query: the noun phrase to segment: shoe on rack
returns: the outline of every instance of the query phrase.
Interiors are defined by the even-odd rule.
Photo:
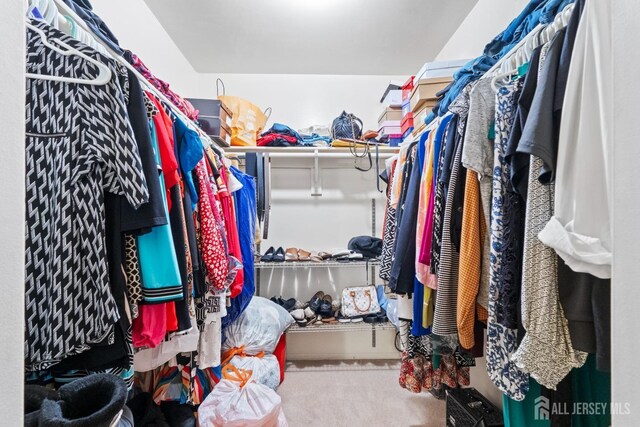
[[[298,325],[298,326],[303,327],[307,326],[308,322],[305,315],[305,311],[302,309],[296,309],[290,312],[291,315]]]
[[[296,309],[306,309],[309,305],[310,304],[297,300],[296,301],[294,307]]]
[[[288,262],[292,262],[299,261],[298,250],[297,248],[287,248],[286,251],[285,256],[285,260]]]
[[[297,253],[299,262],[300,261],[302,261],[306,262],[311,261],[311,252],[306,251],[302,249],[298,249]]]
[[[260,259],[261,262],[273,262],[274,257],[275,253],[275,248],[272,246],[271,246]]]
[[[363,321],[366,323],[376,323],[377,319],[377,315],[375,314],[368,314],[363,317]]]
[[[318,291],[311,299],[309,302],[309,306],[316,314],[320,314],[319,312],[323,297],[325,296],[323,291]]]
[[[312,252],[310,256],[310,261],[320,263],[324,261],[324,259],[316,252]]]
[[[336,317],[337,321],[340,323],[351,323],[351,319],[350,317],[346,317],[341,314],[342,313],[338,313],[338,314]]]
[[[282,299],[281,298],[282,302],[281,306],[290,312],[295,309],[296,304],[297,302],[295,298],[291,298],[286,300]]]
[[[272,262],[284,262],[285,260],[285,253],[283,248],[281,247],[279,247],[275,252],[272,259]]]
[[[271,301],[278,305],[282,306],[283,304],[283,299],[280,297],[276,297],[274,296],[270,298],[270,302]]]
[[[327,294],[326,294],[322,297],[322,301],[319,308],[319,311],[323,318],[333,318],[333,313],[332,303],[333,301],[331,295]]]

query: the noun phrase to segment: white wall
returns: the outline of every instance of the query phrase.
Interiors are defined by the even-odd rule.
[[[104,20],[118,39],[120,46],[137,54],[143,61],[157,76],[170,84],[172,89],[181,94],[197,74],[180,50],[164,29],[143,0],[93,0],[92,4],[96,13]]]
[[[377,119],[382,109],[379,100],[390,79],[404,80],[406,76],[293,75],[271,74],[204,74],[196,72],[166,32],[150,9],[143,1],[113,0],[95,0],[93,4],[95,10],[107,23],[119,40],[121,46],[130,49],[140,57],[156,76],[168,82],[175,91],[185,97],[216,98],[216,79],[221,78],[225,83],[227,94],[244,97],[262,108],[272,107],[273,112],[269,123],[278,122],[299,128],[315,124],[328,124],[344,110],[351,112],[363,120],[366,128],[377,129]]]
[[[4,366],[2,380],[2,390],[0,401],[0,412],[4,421],[0,424],[18,426],[23,424],[23,405],[24,309],[24,193],[25,174],[24,170],[25,112],[24,108],[25,92],[24,80],[25,58],[24,46],[25,42],[24,10],[25,2],[19,1],[10,1],[3,5],[3,23],[0,27],[0,49],[2,56],[0,63],[0,93],[2,97],[0,104],[0,116],[2,120],[2,141],[0,145],[0,198],[2,205],[0,212],[0,269],[2,288],[2,297],[0,301],[0,322],[2,326],[0,334],[0,358]]]
[[[518,15],[528,2],[528,0],[479,0],[459,27],[436,57],[437,61],[444,60],[467,59],[475,58],[481,54],[486,44],[505,28]]]
[[[636,363],[635,357],[640,351],[640,344],[637,339],[637,327],[640,323],[640,312],[636,303],[640,300],[640,289],[637,285],[640,269],[638,265],[638,243],[640,239],[640,203],[636,178],[637,160],[640,156],[640,146],[637,141],[640,130],[640,123],[637,119],[637,98],[640,91],[640,80],[628,78],[628,70],[640,68],[640,52],[637,47],[639,40],[637,27],[629,17],[640,16],[640,3],[636,0],[614,0],[612,4],[614,112],[613,135],[613,186],[614,190],[613,213],[613,246],[612,313],[612,401],[619,403],[631,403],[631,415],[613,415],[613,426],[637,426],[640,412],[640,393],[637,376],[633,374]]]

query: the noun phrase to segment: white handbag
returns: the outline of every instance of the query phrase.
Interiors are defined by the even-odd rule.
[[[347,288],[342,291],[341,304],[341,314],[346,317],[353,317],[376,313],[380,311],[380,307],[375,286],[367,286],[363,287],[353,287]]]

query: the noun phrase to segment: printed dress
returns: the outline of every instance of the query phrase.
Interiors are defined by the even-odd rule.
[[[487,349],[486,353],[488,374],[493,383],[510,398],[520,401],[524,399],[529,387],[529,376],[511,361],[511,356],[518,348],[517,329],[508,328],[500,323],[501,285],[505,279],[505,270],[509,270],[513,262],[518,260],[512,259],[515,244],[512,227],[517,215],[519,216],[518,207],[513,205],[507,190],[510,183],[510,165],[504,161],[504,154],[515,115],[517,97],[522,85],[521,80],[498,89],[495,120],[496,138],[494,148],[494,156],[490,240],[490,276],[487,333]]]

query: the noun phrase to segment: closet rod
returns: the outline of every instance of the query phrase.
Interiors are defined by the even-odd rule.
[[[181,111],[160,91],[152,84],[134,67],[97,36],[91,28],[68,6],[61,0],[53,0],[56,6],[77,24],[90,34],[97,43],[103,46],[113,59],[119,62],[132,72],[147,89],[164,102],[172,111],[175,114],[188,123],[192,125],[195,131],[208,142],[211,147],[215,146],[221,150],[225,147],[216,143],[197,126],[192,119],[188,117]]]
[[[316,154],[314,153],[276,153],[270,152],[268,157],[275,158],[301,158],[312,159],[317,157],[320,158],[329,158],[348,159],[352,159],[355,157],[353,154],[345,153],[323,153],[321,152]],[[390,158],[398,153],[379,153],[378,158],[383,159]],[[247,153],[228,153],[234,157],[244,158]],[[371,153],[372,157],[376,157],[374,153]],[[366,157],[358,157],[363,159]]]
[[[572,10],[574,6],[574,3],[570,3],[572,4],[567,5],[564,9],[557,13],[555,18],[550,22],[546,24],[539,24],[532,30],[519,42],[508,52],[492,67],[483,75],[483,79],[484,78],[492,77],[492,74],[497,70],[509,59],[519,51],[531,38],[539,35],[541,31],[550,25],[553,25],[557,17]]]

